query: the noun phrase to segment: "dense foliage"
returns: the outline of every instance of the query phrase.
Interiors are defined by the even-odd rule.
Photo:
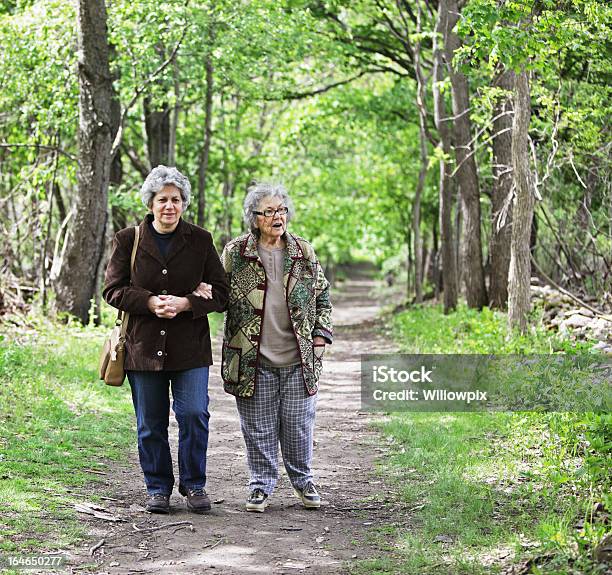
[[[410,264],[409,297],[414,290],[413,263],[419,255],[427,291],[440,286],[440,243],[437,165],[443,158],[456,173],[462,167],[440,150],[433,121],[431,64],[436,12],[442,3],[349,2],[167,2],[162,5],[145,1],[108,4],[108,25],[115,96],[114,135],[121,126],[111,170],[109,199],[112,221],[108,233],[139,220],[143,212],[136,192],[151,165],[173,163],[191,177],[195,196],[188,216],[209,228],[221,244],[243,230],[239,206],[251,179],[282,179],[294,195],[299,211],[293,229],[313,241],[330,272],[335,264],[362,254],[380,263],[390,258],[387,271],[398,274]],[[535,192],[538,199],[532,233],[532,249],[543,271],[569,288],[609,298],[610,241],[609,128],[610,105],[609,58],[606,49],[611,17],[609,4],[592,0],[565,2],[507,2],[501,11],[492,0],[472,0],[463,6],[456,30],[462,38],[451,65],[469,81],[473,155],[479,170],[483,262],[489,274],[489,247],[500,221],[492,206],[496,177],[493,153],[495,114],[509,92],[495,84],[501,72],[526,65],[530,71],[532,96],[531,149]],[[57,0],[5,3],[0,16],[0,82],[0,200],[3,205],[0,224],[7,240],[2,246],[5,300],[45,292],[61,274],[63,250],[74,218],[78,146],[77,26],[74,3]],[[427,114],[426,167],[419,155],[419,103],[416,80],[419,70],[424,79],[422,108]],[[461,259],[462,219],[457,198],[453,206],[457,258]],[[451,88],[448,78],[440,85],[450,111]],[[418,184],[419,169],[425,169],[424,185]],[[413,228],[417,200],[420,219]]]

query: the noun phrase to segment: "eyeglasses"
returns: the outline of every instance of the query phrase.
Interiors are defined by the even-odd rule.
[[[263,211],[253,211],[252,213],[257,215],[261,215],[268,218],[273,217],[277,212],[281,217],[287,214],[289,210],[286,206],[284,206],[277,209],[267,208]]]

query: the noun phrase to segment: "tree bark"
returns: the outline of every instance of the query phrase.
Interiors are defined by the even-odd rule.
[[[432,249],[433,253],[432,264],[432,282],[434,286],[434,298],[438,301],[440,296],[441,286],[440,259],[440,253],[436,223],[438,223],[434,219],[432,226]]]
[[[228,171],[224,171],[223,194],[225,208],[223,214],[221,215],[222,219],[221,227],[222,231],[221,238],[221,245],[225,246],[232,238],[233,216],[231,206],[233,202],[234,192],[234,186]]]
[[[418,1],[417,10],[417,37],[414,48],[414,59],[417,84],[417,107],[419,111],[419,121],[420,165],[418,179],[413,203],[412,224],[414,238],[415,292],[415,303],[423,303],[423,245],[421,233],[421,198],[424,187],[428,164],[427,143],[427,121],[425,103],[425,81],[422,73],[421,58],[421,43],[419,35],[422,30],[421,5]]]
[[[440,139],[439,146],[444,154],[439,163],[439,210],[444,310],[446,314],[455,309],[457,304],[457,272],[454,251],[452,212],[452,190],[450,180],[450,167],[446,159],[451,155],[451,137],[444,97],[440,89],[440,84],[444,79],[444,52],[443,39],[447,24],[447,11],[445,1],[440,1],[436,22],[433,47],[434,55],[433,86],[434,112],[435,123]]]
[[[422,303],[423,299],[423,293],[422,289],[423,283],[423,277],[422,273],[423,263],[423,249],[421,233],[421,198],[426,176],[428,160],[426,138],[423,126],[423,118],[420,118],[420,151],[421,163],[419,171],[418,180],[413,203],[413,211],[412,226],[414,238],[414,258],[415,280],[415,303]]]
[[[173,78],[174,94],[175,100],[172,108],[169,126],[168,159],[168,166],[176,166],[176,140],[178,125],[180,110],[180,79],[177,55],[175,54],[172,61],[173,71]]]
[[[161,164],[168,165],[170,139],[170,109],[167,104],[164,104],[161,109],[154,109],[150,97],[145,97],[143,101],[145,127],[148,157],[151,167],[154,168]]]
[[[56,284],[58,309],[74,314],[85,324],[88,320],[90,302],[93,296],[98,269],[103,251],[103,241],[107,216],[108,190],[110,165],[112,81],[109,66],[109,49],[107,37],[107,14],[104,0],[79,0],[77,17],[79,60],[78,66],[79,84],[79,106],[77,196],[75,200],[76,212],[60,274]]]
[[[446,60],[452,91],[452,103],[454,118],[453,126],[454,146],[457,165],[455,177],[460,192],[463,223],[463,233],[461,237],[461,250],[460,257],[463,281],[465,282],[465,293],[468,307],[480,309],[487,304],[487,299],[482,252],[480,194],[478,175],[474,151],[471,144],[472,136],[471,122],[469,112],[470,104],[469,85],[466,76],[453,68],[452,61],[455,51],[461,47],[461,40],[453,30],[460,15],[457,0],[440,0],[440,10],[447,9],[447,24],[445,28],[445,42]]]
[[[512,101],[510,96],[501,100],[494,109],[493,132],[493,184],[491,200],[491,235],[489,249],[490,268],[489,277],[489,303],[492,308],[507,309],[508,291],[508,276],[510,257],[512,210],[511,196],[512,192]],[[514,89],[514,73],[511,69],[501,72],[496,82],[497,86],[510,92]]]
[[[531,110],[529,77],[526,70],[522,69],[516,76],[514,94],[514,114],[512,136],[512,156],[514,193],[513,218],[511,238],[511,256],[509,270],[508,293],[508,318],[510,327],[518,329],[522,333],[526,332],[528,315],[530,308],[530,283],[531,277],[530,244],[534,206],[534,197],[529,162],[529,151],[528,134]]]
[[[210,52],[205,58],[206,80],[205,110],[204,133],[204,140],[198,163],[198,205],[197,224],[204,228],[205,219],[206,197],[206,192],[210,151],[212,135],[212,111],[214,87],[213,66]]]
[[[120,186],[123,180],[123,165],[121,151],[119,147],[112,156],[111,159],[109,181],[110,185]],[[117,93],[113,89],[111,105],[111,130],[113,141],[120,128],[121,122],[121,104]],[[112,61],[116,58],[116,49],[114,45],[109,44],[109,60]],[[118,82],[120,79],[120,74],[117,70],[112,77],[111,82]]]

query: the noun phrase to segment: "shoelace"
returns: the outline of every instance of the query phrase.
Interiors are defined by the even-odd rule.
[[[262,490],[257,489],[253,491],[250,498],[254,500],[257,499],[263,498],[265,497],[265,493]]]
[[[191,489],[189,490],[189,494],[192,496],[202,496],[206,495],[205,491],[201,488],[196,488],[198,489]]]
[[[308,483],[305,487],[303,491],[304,495],[311,495],[315,496],[318,495],[317,491],[312,483]]]
[[[166,501],[165,500],[169,497],[166,495],[157,493],[153,495],[153,499],[158,499]]]

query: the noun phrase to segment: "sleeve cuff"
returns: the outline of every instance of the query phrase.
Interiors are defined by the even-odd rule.
[[[198,319],[204,317],[208,314],[205,304],[206,300],[198,296],[191,294],[185,296],[189,301],[191,305],[191,310],[194,319]]]
[[[322,328],[317,328],[313,330],[312,335],[313,338],[317,336],[322,337],[326,340],[328,344],[332,344],[333,342],[333,336],[331,332]]]
[[[139,288],[131,288],[129,289],[134,290],[133,295],[133,299],[132,303],[126,311],[137,314],[145,315],[151,313],[148,306],[148,301],[150,297],[154,295],[152,292]]]

